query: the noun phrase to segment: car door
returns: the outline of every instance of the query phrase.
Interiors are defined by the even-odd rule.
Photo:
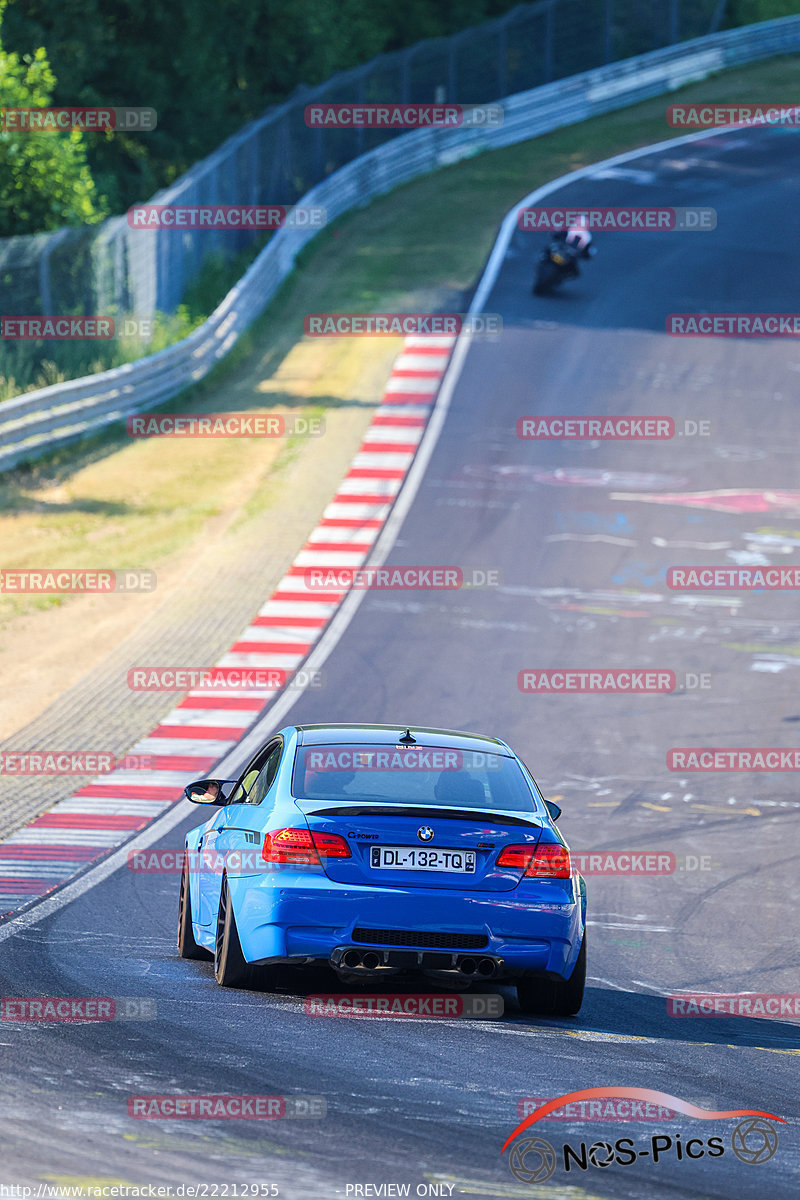
[[[227,856],[233,851],[245,852],[243,862],[259,848],[260,839],[252,833],[253,822],[249,818],[251,805],[260,803],[275,777],[282,753],[283,738],[273,740],[254,757],[245,769],[227,804],[215,814],[205,832],[201,843],[202,865],[200,876],[200,924],[209,925],[216,921],[218,911],[223,869]]]

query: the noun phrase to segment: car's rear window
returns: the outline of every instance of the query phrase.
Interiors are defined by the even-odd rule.
[[[291,790],[296,797],[309,799],[402,802],[411,805],[431,805],[530,812],[537,811],[537,804],[518,762],[508,755],[458,750],[447,747],[413,747],[342,744],[319,746],[301,746],[296,755]]]

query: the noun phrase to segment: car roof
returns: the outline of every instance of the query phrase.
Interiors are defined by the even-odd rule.
[[[363,745],[395,745],[409,730],[418,746],[445,746],[458,749],[508,755],[514,754],[502,740],[483,735],[436,728],[400,725],[340,723],[297,725],[298,743],[305,745],[324,745],[348,743],[357,743]]]

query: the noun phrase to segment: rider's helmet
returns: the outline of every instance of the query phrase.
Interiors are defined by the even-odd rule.
[[[572,246],[577,252],[584,253],[592,243],[592,235],[589,230],[581,226],[574,225],[569,228],[565,239],[567,246]]]

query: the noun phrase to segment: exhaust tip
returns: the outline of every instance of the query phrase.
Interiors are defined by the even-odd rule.
[[[362,961],[362,956],[360,952],[351,948],[343,954],[341,960],[341,965],[348,968],[354,968],[359,966]]]
[[[479,962],[477,968],[477,973],[486,978],[493,976],[496,972],[496,965],[494,961],[488,958],[482,958]]]
[[[477,969],[477,964],[475,958],[462,958],[459,964],[459,969],[463,974],[472,975],[476,973]]]
[[[366,952],[361,959],[361,964],[365,969],[372,970],[378,967],[380,963],[380,958],[378,954],[374,952]]]

